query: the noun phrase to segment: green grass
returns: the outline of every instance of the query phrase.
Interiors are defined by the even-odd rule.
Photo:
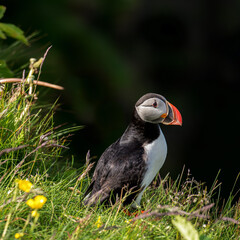
[[[179,180],[174,181],[168,176],[162,180],[160,185],[148,188],[144,195],[142,202],[143,204],[142,209],[149,210],[148,215],[139,213],[138,219],[134,220],[134,216],[127,216],[119,202],[111,207],[98,206],[93,208],[88,208],[82,205],[82,199],[83,193],[88,184],[88,177],[78,181],[79,176],[84,170],[76,170],[72,166],[65,164],[54,174],[55,165],[48,169],[52,175],[48,175],[46,170],[27,177],[34,185],[34,189],[42,190],[47,199],[47,203],[39,210],[40,216],[32,233],[31,230],[32,219],[26,228],[24,239],[180,239],[179,232],[171,221],[178,215],[182,215],[186,219],[188,218],[200,235],[209,237],[201,239],[238,239],[239,235],[239,225],[232,222],[234,217],[235,221],[240,218],[239,209],[239,204],[230,207],[230,203],[219,213],[218,205],[211,208],[211,195],[205,191],[202,185],[196,182],[191,179],[187,179],[183,184],[178,187]],[[17,189],[17,199],[24,195],[22,191],[18,190],[16,184],[13,182],[6,187],[2,184],[0,188],[1,195],[0,202],[0,233],[4,230],[8,215],[12,213],[5,239],[12,239],[15,233],[21,232],[24,226],[31,209],[25,204],[26,200],[12,201],[2,207],[1,206],[13,197],[15,189]],[[36,194],[33,189],[27,198],[29,198]],[[222,217],[231,217],[230,221],[223,220]],[[204,206],[209,206],[210,208],[204,210]],[[100,223],[98,220],[100,216]]]
[[[180,174],[178,180],[173,180],[169,175],[162,179],[158,179],[146,190],[142,199],[142,209],[147,213],[142,213],[138,209],[138,216],[129,216],[125,213],[126,209],[131,211],[129,206],[123,207],[121,198],[117,203],[109,207],[97,206],[92,208],[82,205],[83,194],[90,182],[89,163],[78,169],[74,167],[74,159],[67,160],[66,150],[68,142],[67,133],[80,129],[58,127],[54,125],[54,110],[55,104],[49,108],[39,108],[34,95],[23,94],[20,84],[11,88],[7,88],[0,93],[0,239],[14,239],[14,234],[24,232],[22,239],[192,239],[239,239],[240,233],[239,223],[240,219],[240,201],[234,203],[232,194],[223,206],[218,202],[219,187],[216,180],[209,191],[205,186],[194,179],[189,172]],[[38,211],[40,215],[38,219],[31,217],[31,210],[25,201],[37,195],[44,195],[47,199],[45,205]],[[19,189],[15,179],[27,179],[33,184],[31,191],[26,193]]]

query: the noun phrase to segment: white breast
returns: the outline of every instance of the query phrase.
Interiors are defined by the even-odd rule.
[[[145,174],[142,183],[143,191],[140,193],[135,201],[135,204],[140,205],[141,198],[144,191],[147,187],[153,180],[163,165],[165,161],[167,153],[167,146],[165,138],[161,130],[160,128],[160,136],[150,144],[144,146],[145,153],[146,157],[147,170]]]
[[[160,135],[156,140],[149,144],[144,147],[145,152],[146,156],[147,169],[146,173],[142,182],[142,186],[146,188],[153,180],[163,165],[165,161],[167,153],[167,146],[165,138],[160,128]]]

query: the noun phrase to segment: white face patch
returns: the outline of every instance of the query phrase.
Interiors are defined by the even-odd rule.
[[[166,104],[165,102],[158,98],[151,98],[146,100],[143,103],[135,108],[138,114],[143,121],[154,123],[159,123],[162,121],[161,117],[162,115],[167,113],[167,109]]]

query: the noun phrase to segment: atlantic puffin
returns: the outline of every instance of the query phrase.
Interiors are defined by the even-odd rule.
[[[90,185],[85,193],[84,204],[92,206],[98,204],[115,201],[116,197],[130,192],[125,199],[124,204],[131,204],[133,208],[139,207],[142,196],[145,190],[153,180],[163,165],[167,154],[167,146],[165,138],[160,128],[160,124],[171,125],[182,125],[182,118],[180,113],[176,107],[170,103],[161,95],[153,93],[148,93],[143,96],[136,102],[131,121],[127,128],[121,137],[104,151],[97,163]]]

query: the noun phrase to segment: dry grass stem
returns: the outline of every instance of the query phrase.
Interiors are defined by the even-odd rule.
[[[77,182],[83,179],[86,175],[92,168],[95,163],[90,163],[92,164],[89,164],[85,170],[79,177],[77,180]]]
[[[63,87],[59,85],[49,83],[37,80],[33,80],[33,83],[36,85],[47,87],[59,90],[64,90],[64,87]],[[9,83],[24,83],[24,81],[20,78],[5,78],[7,79],[2,79],[0,80],[0,84]]]
[[[9,153],[13,151],[16,151],[27,147],[30,145],[26,144],[28,145],[21,145],[17,147],[5,149],[1,151],[0,152],[0,157],[4,154]],[[1,166],[4,162],[1,162],[3,163],[0,163]]]

